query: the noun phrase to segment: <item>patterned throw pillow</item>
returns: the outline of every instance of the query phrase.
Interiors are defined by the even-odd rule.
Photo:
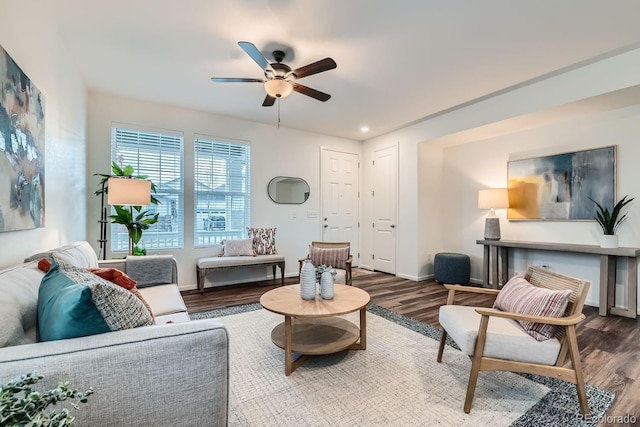
[[[337,248],[321,248],[310,245],[309,252],[309,256],[313,265],[316,266],[325,265],[340,269],[346,269],[346,261],[348,258],[350,249],[349,247]]]
[[[40,340],[47,341],[78,337],[154,324],[153,320],[148,310],[138,297],[130,291],[97,276],[83,269],[61,263],[54,262],[49,271],[44,277],[39,290],[38,305],[38,320]]]
[[[255,251],[257,255],[264,255],[277,254],[275,243],[275,238],[276,228],[253,228],[247,227],[248,237],[253,239],[253,246]]]
[[[552,317],[558,318],[564,316],[569,300],[571,294],[571,290],[553,290],[537,287],[526,281],[519,273],[507,282],[499,293],[493,307],[499,310],[524,314]],[[528,334],[540,341],[552,338],[557,328],[555,325],[550,325],[546,324],[522,321],[518,321]]]
[[[153,320],[155,321],[155,317],[150,306],[136,287],[137,282],[120,270],[113,268],[86,268],[86,270],[125,289],[126,289],[133,293],[143,304],[147,309]],[[46,273],[50,270],[52,263],[48,258],[42,258],[38,263],[38,268],[42,271]]]
[[[223,257],[238,256],[255,256],[256,254],[254,250],[253,243],[253,239],[243,239],[239,240],[225,240],[223,243]]]

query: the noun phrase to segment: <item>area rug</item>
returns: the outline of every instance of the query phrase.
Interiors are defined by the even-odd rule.
[[[484,372],[480,375],[471,412],[466,414],[462,410],[470,367],[470,359],[454,347],[446,347],[442,363],[436,362],[440,332],[437,328],[375,305],[370,305],[367,316],[367,349],[363,351],[345,351],[330,355],[311,357],[287,378],[284,373],[284,351],[273,344],[270,338],[271,329],[283,321],[283,316],[266,311],[258,303],[190,315],[192,319],[221,317],[230,335],[230,371],[229,426],[423,426],[595,426],[614,400],[614,394],[590,385],[586,388],[593,417],[591,422],[584,422],[580,414],[574,385],[560,380],[503,372]],[[344,316],[359,325],[357,313]]]

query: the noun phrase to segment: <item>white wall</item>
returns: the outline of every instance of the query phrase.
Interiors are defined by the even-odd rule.
[[[476,239],[482,238],[486,211],[477,209],[477,195],[479,188],[506,187],[507,171],[507,160],[522,155],[545,155],[617,144],[617,196],[629,195],[638,199],[627,206],[628,219],[618,230],[621,247],[640,247],[640,172],[637,168],[637,160],[640,156],[640,105],[610,111],[591,114],[573,120],[444,149],[444,181],[455,190],[444,208],[450,213],[444,217],[444,228],[448,231],[447,248],[453,251],[466,253],[472,257],[472,278],[482,280],[482,246],[474,244]],[[501,221],[502,239],[594,245],[599,245],[600,227],[593,221],[507,221],[505,208],[497,211]],[[595,255],[571,254],[558,254],[553,252],[513,250],[510,259],[509,274],[525,270],[527,265],[533,263],[551,264],[552,270],[590,280],[593,284],[587,300],[589,305],[598,305],[599,274],[599,257]],[[617,295],[617,305],[626,306],[626,287],[619,285]],[[622,284],[626,283],[624,274],[619,273],[617,283]]]
[[[298,275],[298,260],[308,254],[308,245],[313,240],[321,240],[320,208],[320,148],[324,147],[360,154],[362,146],[360,142],[304,132],[225,117],[202,112],[94,92],[89,93],[88,124],[89,156],[87,173],[90,192],[97,188],[98,180],[93,173],[110,173],[110,134],[112,122],[129,123],[137,126],[184,131],[185,201],[185,241],[183,250],[166,250],[159,253],[172,253],[178,261],[180,288],[196,288],[195,260],[212,252],[209,248],[193,248],[193,162],[194,158],[193,141],[195,134],[249,141],[251,146],[252,227],[277,227],[276,244],[279,253],[286,256],[286,276]],[[302,177],[310,184],[310,198],[303,204],[295,205],[274,204],[267,195],[267,185],[274,176]],[[222,284],[231,280],[238,281],[260,280],[266,277],[267,267],[252,269],[230,270],[216,274],[215,285]],[[89,215],[88,240],[98,250],[100,199],[94,196],[89,198]],[[107,251],[107,257],[122,257],[123,253],[113,254]],[[309,212],[316,214],[312,219],[307,216]],[[213,281],[214,277],[210,275],[207,282]]]
[[[399,175],[400,182],[398,207],[401,227],[398,231],[398,276],[421,279],[431,274],[433,254],[439,251],[463,252],[472,256],[472,278],[480,279],[482,248],[474,243],[483,235],[485,212],[477,209],[477,191],[481,188],[506,186],[506,165],[509,158],[523,153],[544,155],[567,151],[618,144],[618,194],[639,197],[638,202],[631,209],[628,223],[621,230],[621,245],[640,247],[640,239],[636,230],[640,215],[640,196],[636,189],[640,172],[635,172],[634,159],[638,152],[633,142],[638,140],[638,107],[640,103],[640,48],[562,74],[519,87],[433,117],[391,133],[363,142],[363,158],[371,158],[375,150],[384,145],[397,144],[401,155]],[[598,227],[593,223],[565,222],[503,222],[503,238],[518,240],[597,244]],[[527,263],[543,260],[551,264],[553,270],[586,278],[593,281],[588,304],[598,305],[599,278],[597,257],[554,254],[521,254],[516,252],[511,261],[511,269],[523,270]],[[371,191],[372,175],[370,163],[364,162],[364,187]],[[371,251],[373,242],[366,231],[363,235],[363,252]],[[616,304],[626,306],[626,294],[620,285]],[[371,214],[370,206],[365,199],[365,223]],[[505,211],[497,213],[504,218]]]
[[[20,262],[28,255],[74,241],[84,239],[86,234],[86,126],[86,90],[68,55],[54,30],[49,26],[46,16],[24,2],[3,2],[0,11],[0,43],[41,92],[45,98],[45,226],[38,229],[0,233],[0,268]]]

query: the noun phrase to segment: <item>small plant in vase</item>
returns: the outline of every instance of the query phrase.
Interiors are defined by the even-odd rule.
[[[332,299],[334,294],[334,280],[337,273],[333,267],[325,265],[321,265],[316,268],[316,279],[320,285],[320,294],[323,299]]]
[[[634,200],[634,198],[628,198],[628,196],[624,196],[613,208],[611,211],[594,200],[590,198],[596,205],[597,209],[594,218],[603,230],[603,238],[601,242],[601,247],[613,248],[618,247],[616,232],[618,228],[627,218],[627,214],[621,214],[623,208],[628,204]]]

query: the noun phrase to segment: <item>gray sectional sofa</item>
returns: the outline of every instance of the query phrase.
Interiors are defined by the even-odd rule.
[[[228,335],[223,323],[214,319],[190,321],[177,287],[177,273],[174,260],[165,256],[147,257],[132,264],[124,260],[98,261],[95,252],[87,242],[79,242],[26,258],[26,262],[0,271],[0,384],[25,373],[36,371],[45,376],[41,390],[53,388],[61,381],[70,381],[72,387],[82,390],[93,387],[94,395],[76,411],[67,405],[75,417],[77,426],[222,426],[227,425],[228,396]],[[147,301],[157,321],[154,325],[56,341],[36,342],[39,285],[45,273],[38,269],[38,260],[53,253],[60,260],[79,268],[113,267],[123,270],[134,280],[142,279],[140,292]]]

